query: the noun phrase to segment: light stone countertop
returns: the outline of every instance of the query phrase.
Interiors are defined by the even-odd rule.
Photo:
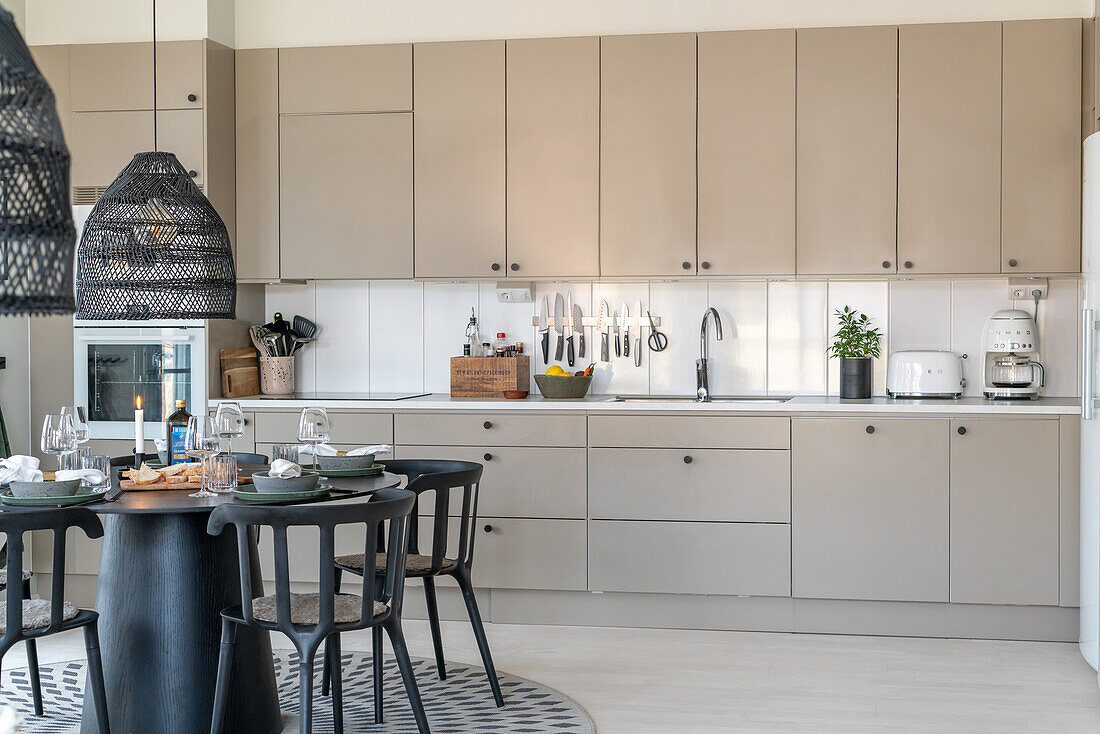
[[[834,396],[797,396],[782,402],[754,399],[737,402],[714,402],[702,404],[679,398],[641,400],[634,402],[615,402],[615,395],[594,395],[578,400],[549,400],[535,394],[523,400],[472,398],[453,398],[447,394],[435,394],[399,400],[370,400],[363,393],[328,394],[322,398],[306,396],[277,397],[257,396],[234,399],[246,410],[299,410],[305,407],[320,406],[331,409],[394,411],[501,411],[505,410],[600,413],[748,413],[803,414],[808,413],[1010,415],[1075,415],[1081,410],[1078,398],[1043,398],[1032,401],[987,400],[982,398],[899,400],[877,396],[868,400],[842,400]],[[213,407],[223,400],[215,398],[208,401]]]

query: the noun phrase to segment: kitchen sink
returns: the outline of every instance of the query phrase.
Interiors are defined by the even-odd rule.
[[[792,397],[760,396],[720,396],[711,398],[709,402],[716,403],[780,404],[790,401]],[[692,396],[631,395],[622,395],[614,397],[613,401],[629,403],[636,402],[667,402],[690,403],[696,402],[696,398]]]

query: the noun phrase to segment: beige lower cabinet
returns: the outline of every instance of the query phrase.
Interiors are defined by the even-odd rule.
[[[792,542],[793,596],[817,598],[920,601],[949,601],[949,425],[946,419],[885,419],[873,418],[792,419]]]
[[[478,521],[474,552],[473,575],[474,585],[479,588],[495,588],[536,589],[576,591],[587,589],[587,523],[582,520],[526,519],[482,517]]]
[[[436,446],[441,445],[490,446],[585,447],[585,417],[581,415],[534,415],[511,412],[499,413],[469,413],[399,413],[395,415],[394,434],[396,443],[403,446],[412,445]]]
[[[951,438],[951,602],[970,603],[1055,605],[1059,604],[1059,420],[989,419],[985,420],[953,420]]]
[[[590,517],[597,519],[667,520],[725,522],[761,522],[788,523],[790,519],[790,453],[786,451],[647,449],[594,449],[589,450],[589,497]]]
[[[693,416],[665,416],[593,415],[588,418],[589,445],[593,447],[626,447],[647,448],[688,447],[698,449],[790,449],[790,433],[791,419],[787,417]]]
[[[356,446],[378,443],[393,443],[393,413],[351,413],[329,412],[332,443],[337,444],[345,444]],[[294,412],[260,412],[255,414],[255,435],[257,443],[297,443],[297,431],[300,412]]]
[[[790,596],[790,526],[783,524],[653,522],[592,520],[589,524],[590,584],[592,591],[643,592],[647,593]]]

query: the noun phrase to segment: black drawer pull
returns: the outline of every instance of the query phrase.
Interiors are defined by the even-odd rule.
[[[705,269],[710,269],[711,265],[708,261],[702,261],[700,264],[702,269],[707,270]]]
[[[483,529],[485,533],[491,533],[493,530],[493,526],[489,524],[486,524]]]
[[[689,464],[693,462],[693,457],[689,455],[685,456],[684,456],[683,460],[685,464]]]
[[[966,427],[962,426],[958,427],[957,432],[960,435],[964,435],[968,432],[967,431]]]
[[[493,424],[489,421],[485,421],[483,424],[484,429],[491,429]]]
[[[875,427],[872,425],[868,425],[865,430],[867,434],[873,434],[875,431]]]
[[[882,261],[882,266],[885,270],[891,267],[891,262],[887,260],[883,260],[885,261]]]
[[[913,267],[913,263],[910,261],[905,261],[903,266],[907,269],[911,269]]]
[[[682,262],[682,268],[685,270],[690,270],[691,268],[691,263],[687,261],[683,261],[685,262]]]
[[[188,174],[191,178],[196,178],[198,174],[199,173],[195,170],[190,170],[189,169]]]
[[[1008,261],[1008,265],[1013,268],[1017,266],[1018,263],[1016,259],[1009,259]]]
[[[517,271],[521,268],[520,267],[518,263],[511,263],[510,268],[513,272]]]
[[[485,453],[483,457],[485,461],[491,461],[492,459],[492,454],[490,453]]]
[[[197,96],[193,93],[191,93],[187,95],[187,101],[192,102],[198,101],[197,100]]]
[[[494,271],[499,271],[501,268],[501,264],[495,262],[491,264],[491,269]]]

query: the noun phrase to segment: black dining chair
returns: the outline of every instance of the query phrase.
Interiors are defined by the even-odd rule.
[[[28,584],[13,584],[7,589],[6,612],[0,636],[0,663],[8,650],[20,641],[31,643],[41,637],[82,627],[88,662],[86,690],[91,689],[99,734],[109,734],[108,713],[98,635],[98,612],[81,609],[64,600],[66,535],[69,528],[80,528],[89,539],[103,537],[103,527],[97,516],[89,509],[76,507],[63,509],[40,509],[21,511],[7,511],[0,513],[0,533],[4,533],[7,546],[8,569],[22,569],[24,546],[23,535],[29,531],[53,531],[53,554],[51,570],[51,599],[30,599]],[[42,712],[36,653],[31,668],[32,684],[35,689],[35,712],[39,716]]]
[[[400,617],[411,514],[416,496],[406,490],[386,489],[375,492],[368,501],[355,504],[275,506],[224,504],[212,511],[207,532],[218,536],[228,524],[235,526],[241,570],[241,604],[222,611],[222,635],[211,734],[221,733],[231,678],[231,668],[237,627],[242,625],[272,631],[279,630],[291,639],[299,654],[300,733],[307,734],[312,731],[313,666],[318,648],[325,641],[339,661],[340,633],[369,628],[380,634],[384,628],[391,639],[420,734],[430,732],[403,635]],[[385,570],[378,580],[364,578],[361,595],[337,593],[333,572],[335,527],[350,524],[365,524],[366,532],[364,551],[374,557],[380,540],[385,547]],[[289,527],[318,527],[320,540],[319,593],[299,594],[290,592],[287,531]],[[251,586],[249,528],[257,526],[271,526],[274,539],[275,595],[264,596]],[[337,663],[330,671],[335,732],[343,732],[341,671]]]
[[[418,506],[413,509],[406,577],[422,578],[439,679],[446,680],[446,670],[440,629],[435,580],[437,576],[449,576],[455,579],[462,593],[496,705],[504,707],[504,700],[471,580],[479,487],[483,466],[479,463],[449,460],[386,460],[386,472],[406,476],[406,489],[418,495]],[[340,589],[343,571],[364,576],[364,568],[372,568],[361,553],[336,557],[336,590]],[[422,495],[429,495],[433,507],[430,546],[422,552],[419,534],[419,501]],[[457,551],[453,558],[446,555],[450,536],[449,520],[452,506],[452,492],[460,496]],[[377,633],[373,639],[375,699],[381,701],[381,681],[382,637]],[[376,574],[385,574],[387,559],[379,554],[373,567]],[[328,657],[338,661],[336,652],[325,650]],[[376,707],[376,723],[381,723],[380,709]]]

